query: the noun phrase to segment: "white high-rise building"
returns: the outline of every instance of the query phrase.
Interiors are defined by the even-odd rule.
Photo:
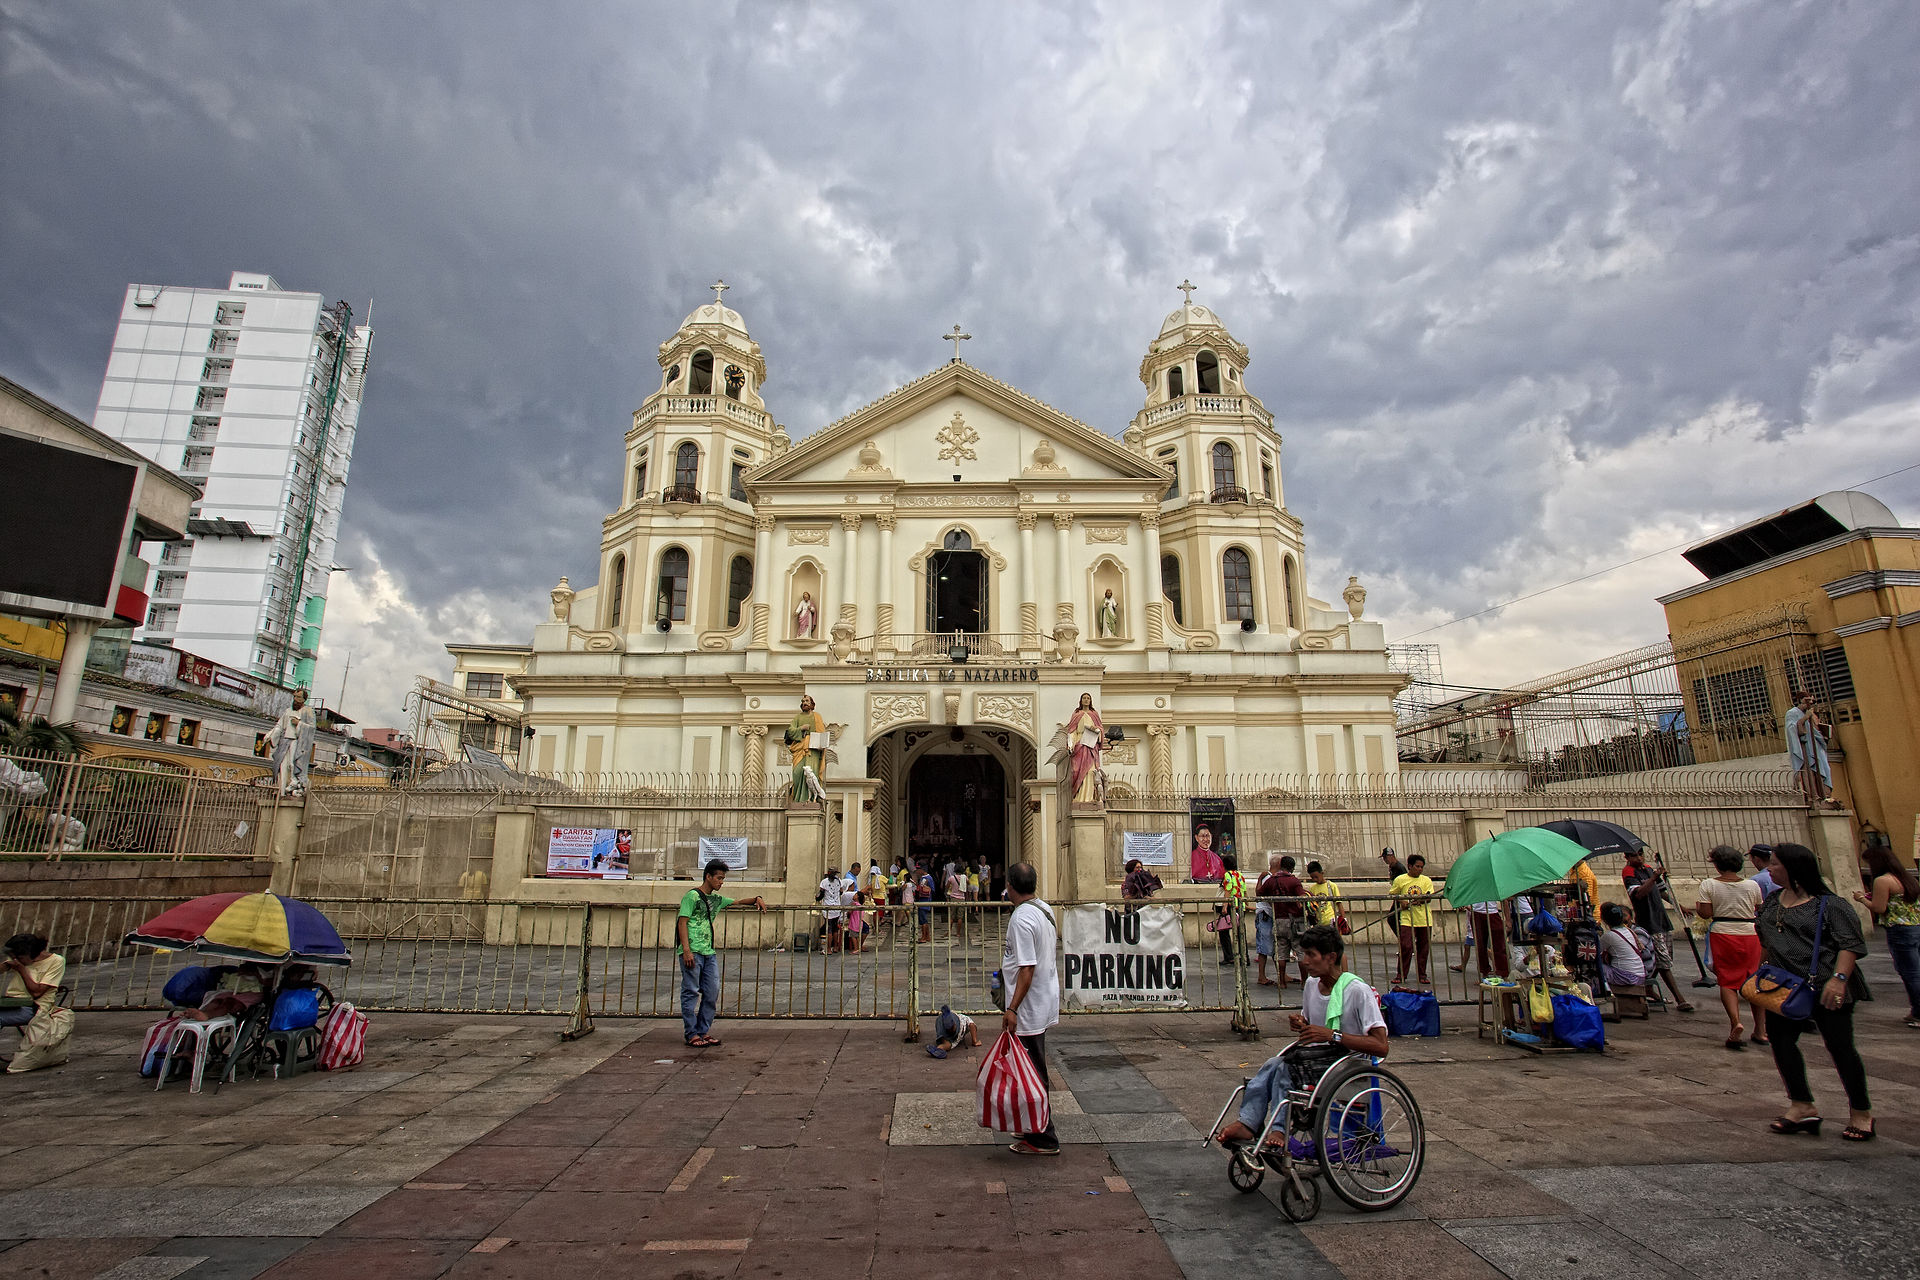
[[[93,426],[202,486],[205,494],[189,523],[190,540],[166,545],[158,557],[146,623],[136,634],[283,683],[310,686],[363,391],[372,329],[354,325],[348,304],[327,305],[322,294],[286,291],[270,276],[236,271],[225,290],[132,284],[127,290]]]

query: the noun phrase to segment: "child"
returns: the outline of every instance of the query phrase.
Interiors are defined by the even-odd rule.
[[[927,1049],[929,1056],[939,1059],[947,1058],[949,1050],[959,1047],[963,1041],[972,1047],[980,1047],[975,1021],[967,1015],[953,1012],[949,1006],[943,1004],[936,1022],[936,1042]]]
[[[863,929],[865,912],[861,909],[867,901],[868,895],[863,891],[849,890],[843,900],[853,908],[848,914],[846,929],[846,949],[856,953],[863,952]]]

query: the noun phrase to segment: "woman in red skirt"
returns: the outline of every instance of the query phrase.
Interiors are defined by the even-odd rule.
[[[1718,874],[1702,882],[1695,914],[1709,920],[1709,949],[1721,999],[1730,1022],[1726,1048],[1739,1051],[1745,1047],[1739,1011],[1739,988],[1761,965],[1761,948],[1753,922],[1763,899],[1760,887],[1741,875],[1745,859],[1739,851],[1725,845],[1711,849],[1709,856]],[[1766,1045],[1764,1010],[1752,1005],[1754,1019],[1751,1043]]]

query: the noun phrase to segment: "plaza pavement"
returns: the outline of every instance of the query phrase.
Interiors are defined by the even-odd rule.
[[[1817,1141],[1764,1132],[1782,1097],[1767,1055],[1724,1051],[1717,1008],[1610,1027],[1610,1053],[1534,1058],[1475,1038],[1469,1010],[1449,1009],[1443,1038],[1395,1042],[1391,1064],[1411,1084],[1429,1123],[1428,1166],[1413,1196],[1385,1215],[1355,1215],[1328,1194],[1317,1222],[1296,1228],[1262,1191],[1241,1197],[1227,1185],[1222,1154],[1198,1142],[1234,1084],[1280,1041],[1275,1017],[1258,1045],[1230,1035],[1224,1014],[1074,1017],[1049,1037],[1063,1153],[1057,1160],[1016,1157],[973,1124],[970,1092],[981,1049],[934,1061],[889,1022],[722,1021],[719,1049],[688,1050],[674,1021],[602,1021],[596,1035],[561,1044],[558,1019],[374,1014],[367,1063],[354,1071],[244,1084],[196,1095],[138,1079],[131,1062],[148,1014],[85,1015],[71,1065],[0,1082],[0,1280],[245,1280],[250,1277],[777,1276],[1197,1276],[1223,1273],[1397,1279],[1711,1276],[1895,1278],[1920,1274],[1904,1233],[1920,1171],[1920,1034],[1903,1028],[1889,965],[1876,953],[1867,969],[1881,997],[1859,1019],[1883,1137],[1866,1146],[1840,1142],[1843,1101],[1817,1042],[1808,1056],[1829,1127]]]

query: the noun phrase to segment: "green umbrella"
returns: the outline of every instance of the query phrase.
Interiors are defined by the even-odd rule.
[[[1446,873],[1444,897],[1457,908],[1483,902],[1498,901],[1526,892],[1542,884],[1562,880],[1576,863],[1590,855],[1588,850],[1568,838],[1535,826],[1502,832],[1474,845],[1455,860]]]

